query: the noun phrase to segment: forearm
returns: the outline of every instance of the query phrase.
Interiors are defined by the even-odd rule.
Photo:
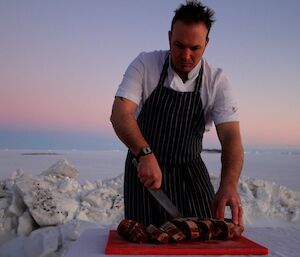
[[[119,119],[113,122],[112,123],[115,131],[120,140],[128,147],[133,154],[137,155],[142,147],[148,146],[147,142],[142,135],[137,123],[134,117],[126,116],[124,116]]]
[[[220,186],[224,186],[224,185],[237,187],[238,182],[241,172],[243,164],[244,155],[244,151],[241,142],[242,141],[238,138],[234,140],[224,140],[222,147],[221,162],[222,162],[221,177],[221,181]]]
[[[244,156],[244,152],[241,140],[240,131],[238,122],[231,122],[225,123],[217,126],[217,130],[221,145],[222,149],[221,160],[222,165],[221,174],[221,180],[220,187],[225,185],[237,187],[238,182],[242,169]]]
[[[128,104],[124,106],[125,99],[117,98],[114,103],[112,113],[110,120],[116,133],[119,138],[130,150],[133,154],[137,155],[142,147],[148,146],[148,142],[144,138],[140,130],[137,122],[134,116],[134,108],[129,108],[130,110],[129,112],[127,108]]]

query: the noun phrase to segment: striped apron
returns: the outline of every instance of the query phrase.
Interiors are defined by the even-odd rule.
[[[185,217],[197,217],[201,218],[212,217],[211,208],[211,202],[214,195],[214,190],[207,169],[201,158],[202,144],[202,140],[205,127],[204,112],[200,95],[202,80],[203,67],[202,65],[197,78],[194,92],[179,92],[163,86],[166,77],[169,64],[169,57],[167,57],[161,73],[158,85],[145,102],[139,115],[137,121],[143,135],[149,144],[157,159],[162,172],[162,183],[161,188]],[[147,190],[139,180],[137,176],[137,171],[132,162],[134,155],[128,150],[125,166],[124,190],[125,218],[138,221],[146,225],[151,224],[156,225],[160,225],[171,218]]]

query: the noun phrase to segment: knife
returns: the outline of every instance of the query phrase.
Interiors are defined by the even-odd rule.
[[[168,197],[163,191],[162,189],[154,190],[147,188],[147,189],[151,194],[158,202],[169,214],[172,218],[176,218],[183,217],[183,216],[181,213]],[[138,163],[136,159],[134,157],[132,160],[132,164],[137,168]]]

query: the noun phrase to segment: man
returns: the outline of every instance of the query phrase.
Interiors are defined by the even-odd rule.
[[[117,135],[129,149],[125,166],[124,188],[125,218],[136,220],[146,225],[151,224],[160,225],[170,218],[166,212],[152,197],[146,188],[155,190],[161,188],[169,196],[171,200],[186,217],[196,216],[202,218],[214,217],[220,219],[224,218],[225,207],[230,206],[234,223],[242,225],[242,214],[241,201],[237,190],[237,186],[243,162],[243,149],[241,141],[237,110],[228,81],[220,68],[216,69],[210,66],[202,56],[209,41],[208,35],[213,21],[213,11],[200,3],[195,1],[190,1],[176,10],[169,33],[170,51],[156,51],[148,53],[142,53],[130,64],[118,89],[112,110],[111,121]],[[205,128],[211,126],[212,120],[215,124],[222,149],[221,159],[222,163],[221,180],[219,188],[215,195],[206,167],[201,159],[202,141]],[[137,169],[132,163],[133,157],[138,160]]]

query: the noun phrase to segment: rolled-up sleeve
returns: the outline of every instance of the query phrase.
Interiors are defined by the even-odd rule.
[[[138,105],[140,104],[142,96],[142,88],[144,76],[145,68],[143,63],[141,59],[141,54],[135,58],[128,67],[125,73],[116,93],[116,96],[123,97],[132,101]]]
[[[231,86],[226,76],[221,72],[216,76],[215,84],[216,82],[216,88],[215,97],[213,105],[211,114],[212,116],[212,120],[214,121],[215,125],[218,125],[222,123],[234,121],[239,121],[238,108],[238,106]]]

